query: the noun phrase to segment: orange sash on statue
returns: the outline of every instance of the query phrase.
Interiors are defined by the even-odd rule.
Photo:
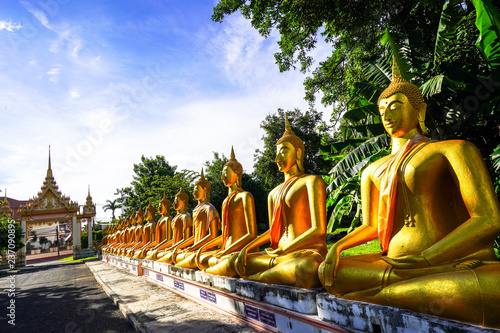
[[[280,187],[277,192],[276,197],[274,204],[271,229],[270,234],[270,238],[271,246],[273,249],[277,249],[279,241],[282,235],[283,221],[283,213],[285,197],[288,191],[293,184],[300,178],[305,175],[302,173],[298,173],[298,174],[291,176],[287,181],[280,185]]]
[[[399,177],[398,176],[398,172],[402,163],[411,151],[420,145],[430,140],[430,139],[424,136],[417,134],[410,139],[400,150],[377,169],[375,176],[381,179],[378,213],[378,233],[381,247],[384,252],[387,252],[391,238],[394,225],[395,210],[396,204],[396,197]]]
[[[237,194],[241,192],[242,191],[236,191],[236,190],[230,193],[225,201],[224,201],[222,209],[222,241],[221,250],[225,250],[225,246],[229,233],[229,228],[230,224],[228,220],[229,210],[229,206],[231,202]]]

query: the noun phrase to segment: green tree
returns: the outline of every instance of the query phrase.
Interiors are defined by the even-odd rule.
[[[42,248],[46,248],[44,247],[49,244],[49,240],[45,236],[41,236],[40,238],[39,236],[39,244],[40,244]]]
[[[276,143],[283,134],[285,130],[285,113],[287,116],[291,126],[295,134],[303,140],[305,146],[304,161],[304,166],[306,173],[321,175],[326,174],[331,167],[331,163],[325,160],[319,154],[320,148],[324,139],[327,135],[325,126],[322,122],[322,114],[314,110],[309,110],[304,113],[297,109],[285,112],[280,108],[276,113],[267,115],[265,119],[261,124],[261,128],[266,132],[262,138],[265,148],[256,150],[254,157],[254,171],[253,175],[255,179],[263,184],[264,188],[267,193],[275,187],[283,182],[283,174],[279,171],[275,162],[276,152]]]
[[[117,199],[114,200],[106,200],[107,204],[103,206],[103,210],[105,211],[110,210],[112,211],[112,221],[116,220],[115,219],[115,210],[120,208],[123,206],[117,202]]]
[[[133,166],[134,175],[130,186],[119,189],[117,189],[116,195],[118,195],[117,201],[123,206],[123,215],[136,211],[141,207],[144,209],[150,202],[156,207],[165,192],[167,198],[173,202],[175,195],[182,186],[190,198],[190,210],[195,206],[191,191],[192,183],[198,175],[195,171],[184,170],[177,172],[177,166],[172,166],[166,161],[164,156],[158,156],[154,158],[141,157],[141,162]]]
[[[17,251],[26,245],[21,241],[24,239],[24,233],[19,222],[17,222],[10,218],[5,216],[0,219],[0,252],[4,253],[3,252],[8,250]],[[13,238],[8,236],[13,233],[14,237]],[[12,245],[9,248],[9,243],[10,244],[14,244]],[[12,239],[10,243],[8,239]],[[14,232],[10,231],[8,230],[14,230]]]

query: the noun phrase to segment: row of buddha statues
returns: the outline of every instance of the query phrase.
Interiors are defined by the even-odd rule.
[[[420,89],[402,78],[395,64],[392,83],[380,96],[378,103],[382,123],[392,139],[392,153],[374,162],[364,170],[361,177],[362,225],[337,242],[327,252],[326,239],[326,186],[322,177],[306,174],[303,165],[305,147],[301,139],[295,135],[286,120],[285,132],[276,145],[276,164],[284,176],[284,182],[272,190],[268,196],[269,230],[257,236],[254,197],[242,188],[242,165],[235,159],[234,150],[223,169],[221,178],[228,190],[220,214],[210,202],[210,183],[201,175],[194,185],[193,197],[199,202],[190,215],[187,211],[188,195],[181,188],[172,203],[177,215],[172,218],[169,211],[170,201],[164,197],[159,204],[160,221],[154,223],[155,208],[151,206],[121,220],[109,229],[103,240],[102,252],[152,260],[223,276],[242,278],[248,280],[307,288],[323,288],[337,297],[424,312],[451,319],[500,328],[500,262],[494,253],[493,242],[500,234],[500,206],[486,167],[478,150],[473,144],[460,140],[436,141],[428,139],[424,121],[426,108]],[[378,238],[383,252],[341,258],[342,251]],[[266,244],[271,244],[263,252],[259,249]]]

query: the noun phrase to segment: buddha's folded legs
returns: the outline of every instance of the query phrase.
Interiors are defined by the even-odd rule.
[[[193,252],[189,253],[183,254],[182,255],[184,258],[181,260],[177,261],[177,264],[174,266],[180,267],[193,269],[197,269],[197,266],[195,261],[196,253],[191,253]],[[181,254],[176,256],[178,257],[176,258],[181,259]]]
[[[234,253],[220,258],[212,257],[208,257],[208,264],[210,267],[205,270],[205,272],[216,275],[230,277],[237,277],[238,275],[234,267],[234,263],[237,257],[238,253]]]
[[[498,327],[500,323],[500,282],[500,264],[488,264],[476,268],[423,276],[395,283],[383,288],[362,291],[345,294],[343,298],[373,303],[407,309],[422,313],[489,326]]]
[[[302,250],[278,257],[272,257],[263,252],[249,254],[247,258],[247,269],[245,279],[266,283],[287,285],[294,286],[299,286],[307,289],[321,287],[321,284],[317,274],[319,265],[324,259],[322,255],[316,251],[312,250]]]

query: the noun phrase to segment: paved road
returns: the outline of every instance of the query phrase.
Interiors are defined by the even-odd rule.
[[[0,279],[0,332],[56,332],[73,333],[96,332],[134,332],[133,328],[105,293],[98,286],[92,274],[84,263],[61,263],[57,261],[32,263],[15,274],[3,275]],[[10,300],[15,300],[15,327],[7,323],[12,318],[8,317]],[[9,294],[11,281],[15,286],[15,296]]]

